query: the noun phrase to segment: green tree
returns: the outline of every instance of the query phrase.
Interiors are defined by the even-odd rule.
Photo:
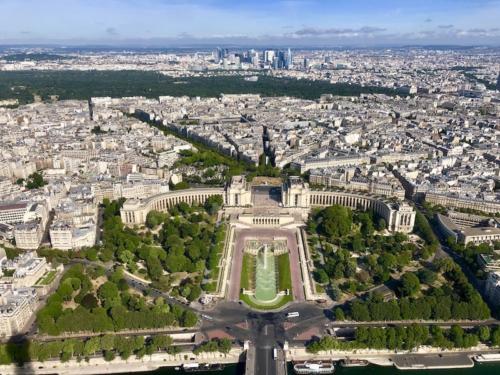
[[[322,284],[325,284],[329,282],[329,278],[327,273],[326,273],[324,269],[321,268],[314,271],[314,277],[316,281]]]
[[[115,336],[110,334],[105,334],[107,335],[103,335],[100,339],[100,345],[102,350],[106,351],[113,350],[115,345]]]
[[[453,343],[455,347],[459,348],[460,347],[464,347],[464,329],[459,326],[455,325],[451,327],[449,334],[451,342]]]
[[[401,277],[399,289],[400,293],[404,296],[411,296],[419,292],[420,288],[420,282],[418,278],[415,274],[411,272],[407,272]]]
[[[108,350],[104,352],[104,357],[105,361],[110,362],[114,360],[116,356],[115,357],[115,353],[111,350]]]
[[[190,188],[189,183],[186,182],[186,181],[182,181],[176,184],[170,184],[170,189],[174,191],[179,190],[184,190]]]
[[[149,275],[150,276],[152,280],[158,280],[161,275],[163,275],[163,268],[161,263],[159,259],[155,257],[151,256],[150,256],[146,259],[146,263]]]
[[[398,260],[395,255],[385,252],[378,258],[377,262],[385,269],[390,270],[394,269],[398,262]]]
[[[218,349],[221,353],[228,354],[232,346],[231,340],[227,338],[223,338],[218,341]]]
[[[428,285],[432,285],[437,279],[437,274],[427,268],[422,268],[424,269],[419,270],[417,274],[420,281],[420,282],[424,283]]]
[[[201,287],[197,285],[193,285],[195,286],[192,286],[189,294],[187,297],[188,300],[192,302],[193,301],[198,300],[196,299],[200,298],[202,291]]]
[[[121,251],[118,257],[121,262],[125,264],[127,264],[134,261],[134,255],[131,251],[127,250]]]
[[[377,220],[376,230],[377,229],[378,231],[382,231],[386,229],[387,228],[387,224],[385,219],[381,217]]]
[[[163,222],[168,218],[168,214],[154,210],[152,210],[147,214],[146,219],[146,226],[151,229],[155,228],[157,226]]]
[[[94,354],[101,349],[100,346],[100,338],[98,337],[91,337],[85,342],[84,349],[84,355],[89,356]]]
[[[491,342],[493,346],[498,347],[500,346],[500,326],[496,326],[492,332],[491,337]]]
[[[354,301],[351,306],[351,315],[354,321],[370,321],[371,319],[370,313],[368,308],[366,304],[360,301]]]
[[[88,309],[92,309],[97,307],[99,302],[96,297],[92,293],[88,293],[83,297],[81,301],[81,305]]]
[[[185,327],[192,327],[196,325],[198,321],[198,319],[197,315],[193,312],[189,310],[186,310],[183,315],[181,321],[181,325]]]
[[[116,284],[110,281],[107,281],[98,288],[97,294],[103,306],[105,306],[109,307],[113,305],[117,301],[119,297],[119,293],[118,288]]]
[[[425,241],[427,245],[431,245],[435,251],[437,247],[439,242],[430,225],[428,221],[424,215],[417,210],[415,220],[414,232],[418,234]]]
[[[208,197],[204,204],[205,209],[209,215],[214,215],[219,211],[223,204],[223,199],[221,195],[215,195]]]
[[[339,307],[337,307],[334,312],[335,318],[335,320],[339,321],[343,321],[346,320],[345,314],[343,310]]]
[[[32,189],[36,189],[42,187],[47,184],[45,180],[44,181],[43,176],[40,172],[35,172],[30,175],[29,175],[26,183],[26,187],[31,190]]]
[[[374,231],[374,227],[373,222],[369,213],[365,212],[358,214],[358,219],[361,225],[360,229],[361,233],[364,237],[367,237],[372,235]]]
[[[67,301],[71,300],[74,290],[70,279],[67,279],[62,282],[57,290],[57,293],[66,301]]]
[[[171,337],[172,336],[164,335],[155,335],[152,339],[151,344],[155,349],[156,350],[166,350],[172,345],[173,341]]]
[[[491,334],[490,329],[488,326],[480,326],[478,330],[478,336],[481,341],[485,343],[487,343],[490,339]]]
[[[323,234],[328,237],[341,237],[349,233],[352,225],[352,213],[350,209],[337,205],[326,208],[319,213],[318,218],[319,223],[318,230]]]

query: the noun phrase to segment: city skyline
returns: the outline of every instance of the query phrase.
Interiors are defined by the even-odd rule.
[[[0,374],[165,374],[184,373],[240,375],[326,375],[346,372],[396,374],[403,370],[470,375],[500,373],[500,73],[500,0],[0,0]]]
[[[460,1],[445,0],[412,2],[399,2],[392,0],[373,2],[363,0],[354,2],[338,1],[325,3],[317,0],[279,0],[250,2],[214,0],[209,1],[117,0],[102,1],[52,0],[41,2],[30,0],[1,0],[0,5],[0,44],[8,45],[17,44],[103,45],[150,47],[170,47],[216,45],[265,46],[269,45],[304,46],[329,46],[437,45],[442,44],[465,45],[500,45],[500,29],[497,21],[500,16],[500,2],[496,0]]]

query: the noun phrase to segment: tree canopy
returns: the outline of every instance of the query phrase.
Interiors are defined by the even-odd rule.
[[[335,205],[326,208],[320,211],[315,218],[318,223],[318,231],[322,234],[328,237],[340,237],[345,235],[349,233],[351,229],[352,223],[352,212],[348,208],[337,205]]]

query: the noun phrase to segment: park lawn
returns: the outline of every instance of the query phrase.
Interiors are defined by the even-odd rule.
[[[274,303],[270,304],[260,304],[248,295],[241,293],[240,296],[240,300],[250,307],[259,310],[277,310],[293,300],[293,297],[291,293],[292,288],[291,275],[289,260],[289,254],[283,254],[277,257],[278,277],[278,286],[280,291],[284,291],[288,289],[290,291],[289,295],[282,296],[281,298]],[[248,290],[253,290],[255,277],[255,257],[249,254],[244,254],[241,275],[241,288]]]
[[[291,295],[292,288],[291,273],[290,266],[289,253],[279,255],[277,260],[278,266],[278,275],[279,279],[278,282],[278,286],[280,291],[284,291],[289,290]]]
[[[323,293],[325,292],[325,288],[320,284],[319,283],[315,283],[316,294],[317,293]]]
[[[255,257],[250,254],[245,253],[243,256],[241,276],[240,288],[247,290],[253,290],[254,286],[255,270]]]
[[[221,260],[223,256],[226,244],[226,236],[228,228],[227,229],[227,224],[224,223],[220,225],[224,225],[223,233],[224,233],[222,241],[215,246],[220,246],[220,250],[216,253],[217,265],[215,268],[210,271],[210,280],[216,282],[218,281],[221,269]]]
[[[37,283],[37,284],[42,285],[49,285],[55,278],[57,274],[57,271],[49,271],[48,274],[41,278]]]

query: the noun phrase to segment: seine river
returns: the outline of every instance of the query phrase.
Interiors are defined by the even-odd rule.
[[[418,374],[427,375],[500,375],[500,363],[488,363],[486,364],[476,364],[474,368],[466,369],[434,370],[428,370],[400,371],[393,367],[389,367],[371,366],[359,368],[347,368],[337,367],[334,374],[355,375],[402,375],[407,374],[420,375]],[[244,375],[244,364],[239,365],[233,365],[226,367],[223,371],[215,372],[200,372],[192,373],[190,374],[207,375]],[[142,374],[180,375],[185,373],[172,368],[164,368],[154,372],[144,373]],[[292,375],[294,371],[290,368],[288,374]]]

